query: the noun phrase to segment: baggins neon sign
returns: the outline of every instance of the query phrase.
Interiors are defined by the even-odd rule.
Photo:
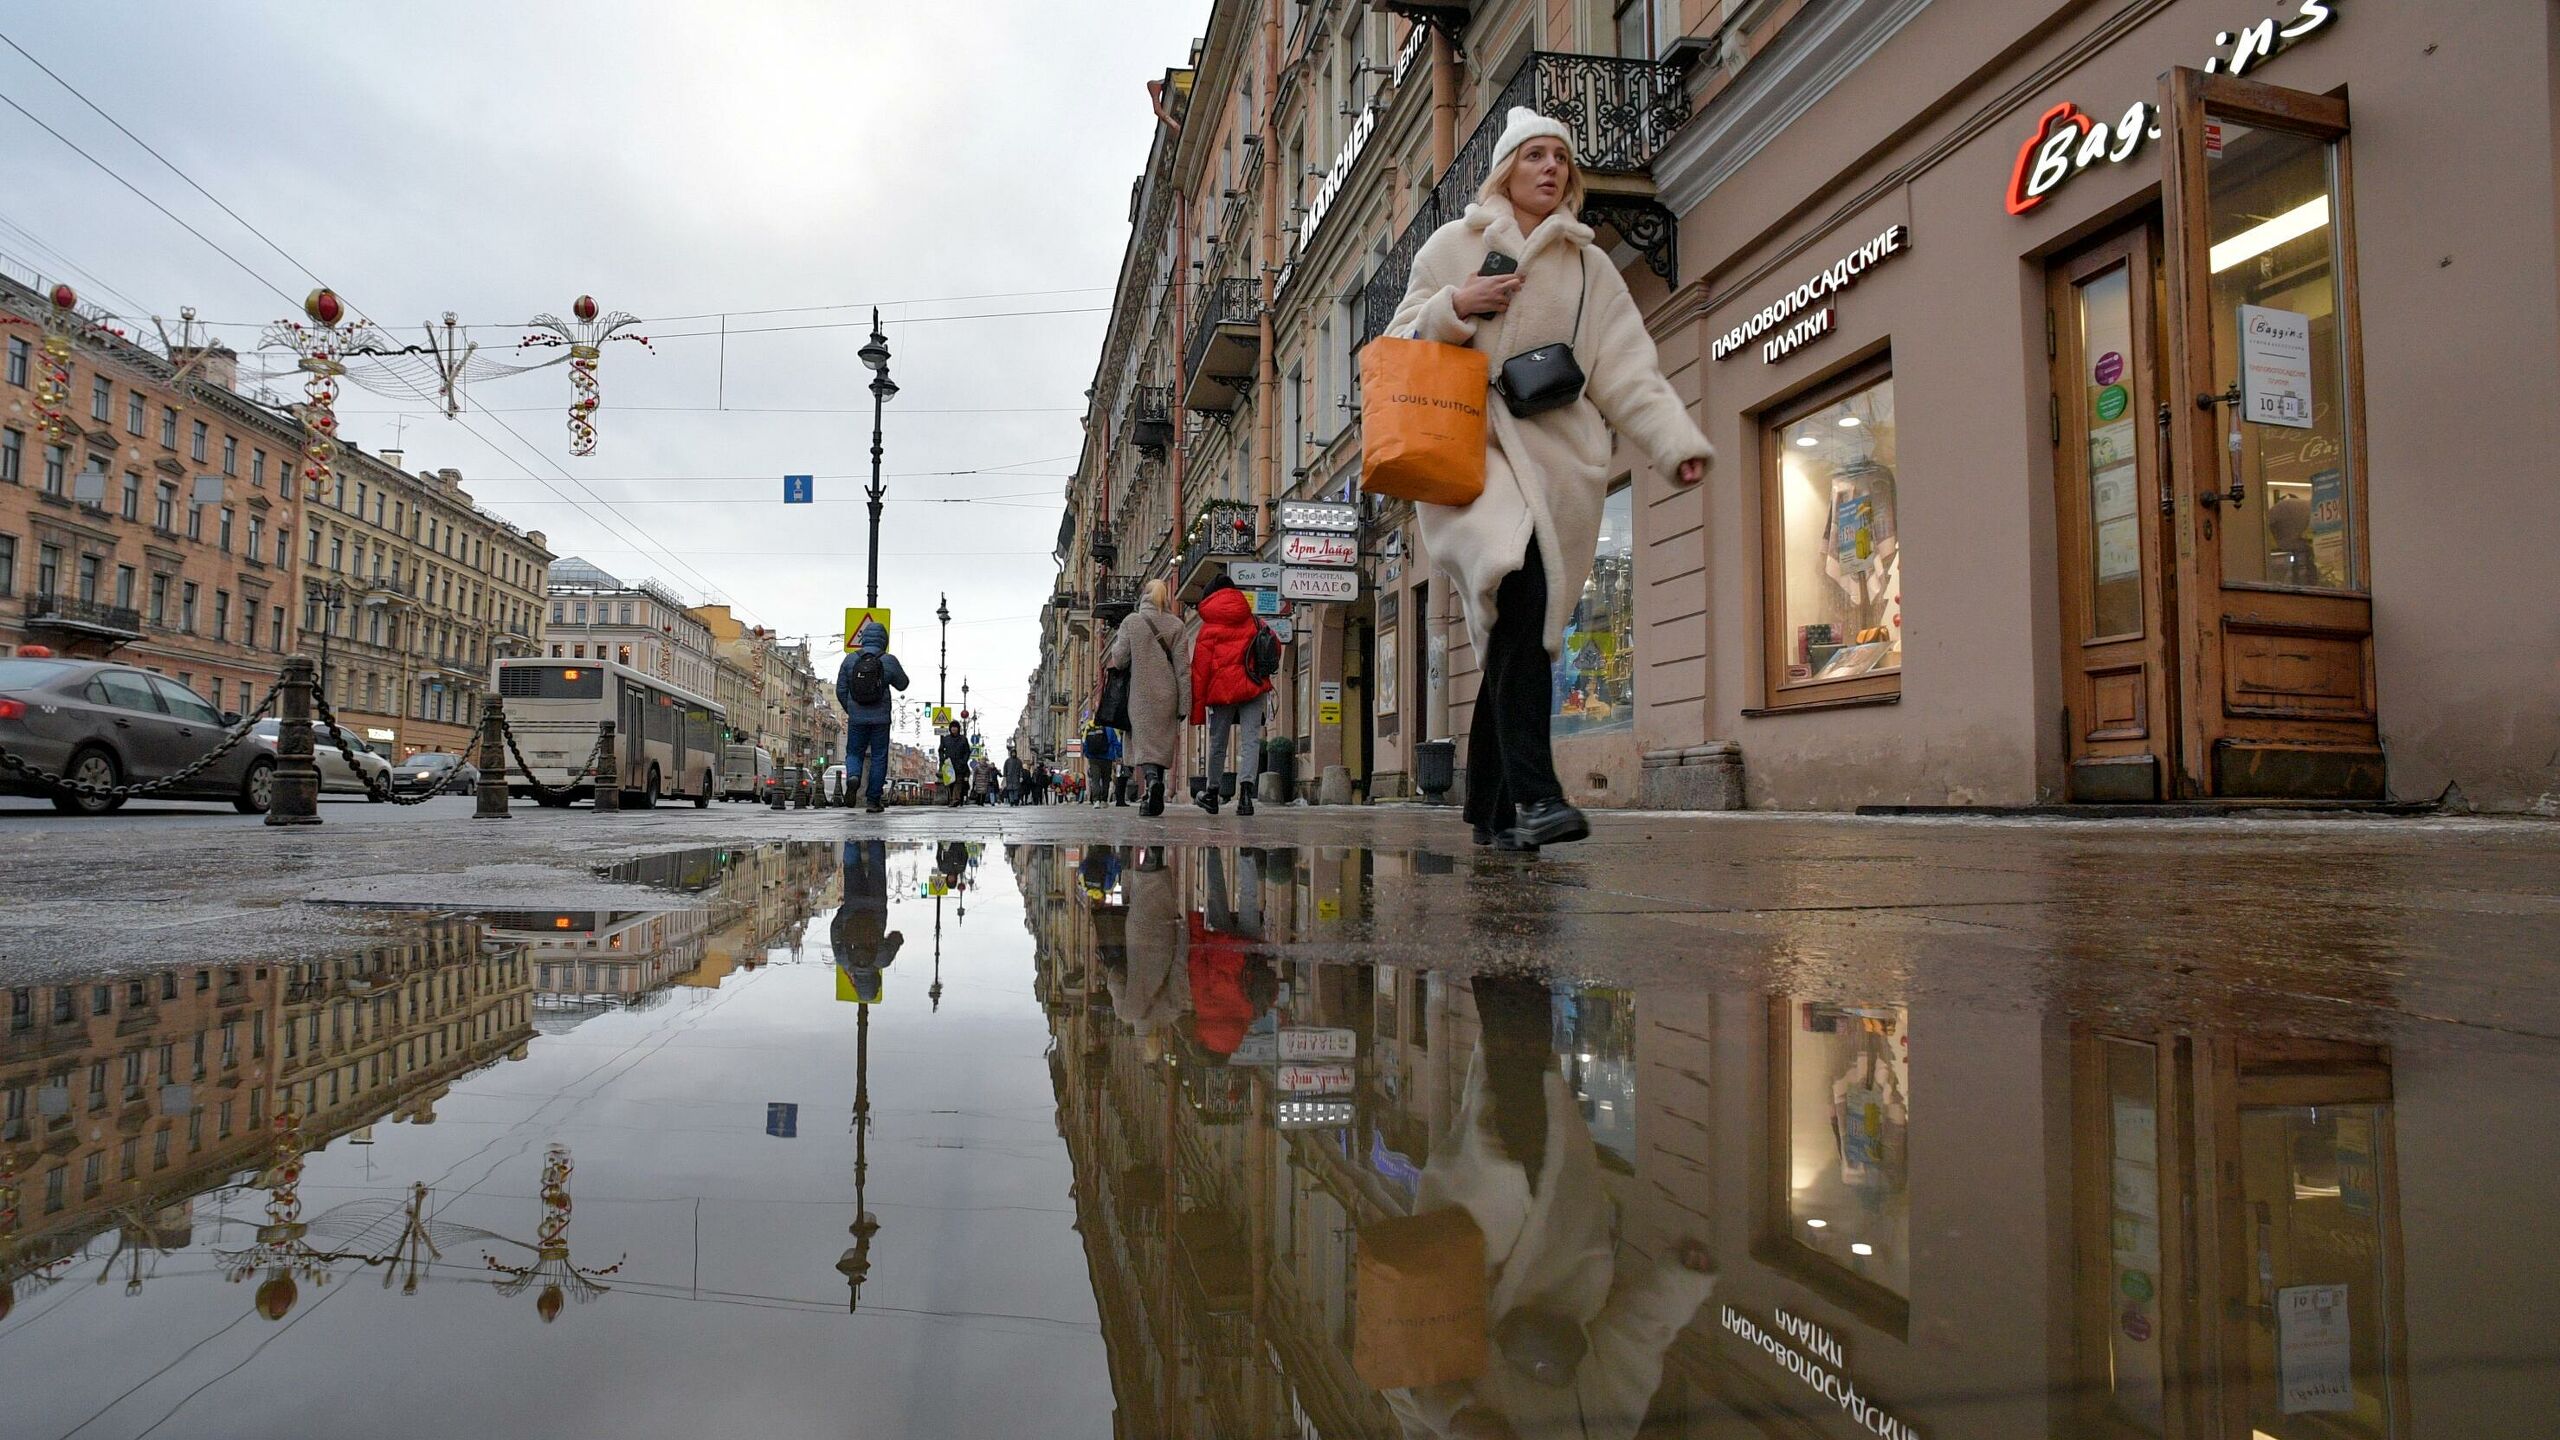
[[[2021,216],[2031,213],[2071,178],[2098,163],[2121,164],[2131,160],[2148,142],[2162,137],[2157,106],[2147,101],[2134,102],[2111,126],[2067,101],[2049,108],[2016,156],[2006,196],[2006,211]],[[2205,72],[2239,76],[2334,22],[2338,0],[2299,0],[2289,22],[2267,17],[2236,31],[2222,31],[2215,38],[2215,52],[2204,65]]]

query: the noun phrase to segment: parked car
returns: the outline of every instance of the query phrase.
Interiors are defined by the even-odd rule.
[[[364,740],[350,735],[348,739],[354,748],[352,754],[342,754],[330,739],[327,729],[314,725],[314,757],[320,776],[322,793],[358,793],[373,801],[380,801],[391,785],[391,767],[388,759],[371,749]],[[253,741],[272,757],[280,735],[280,720],[271,718],[260,721],[252,733]],[[383,783],[378,787],[370,782],[376,778]]]
[[[775,775],[775,761],[768,750],[751,744],[731,744],[724,747],[720,778],[720,795],[723,800],[763,801]]]
[[[91,785],[131,784],[173,775],[215,748],[240,717],[220,712],[185,685],[137,667],[91,659],[0,657],[0,748],[40,769]],[[228,800],[243,813],[263,813],[272,799],[273,750],[245,741],[183,784],[158,793],[163,799]],[[101,816],[123,806],[124,798],[80,794],[0,771],[0,792],[42,796],[66,813]]]
[[[476,792],[479,781],[478,767],[460,755],[443,752],[421,752],[409,756],[394,769],[393,778],[395,788],[406,793],[472,794]]]

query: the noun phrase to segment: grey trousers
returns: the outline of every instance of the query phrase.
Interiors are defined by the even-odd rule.
[[[1262,766],[1262,740],[1268,699],[1267,695],[1241,704],[1207,706],[1208,734],[1207,777],[1210,783],[1219,786],[1223,795],[1233,796],[1236,786],[1221,779],[1229,773],[1227,762],[1229,733],[1239,731],[1236,771],[1241,775],[1241,784],[1248,792],[1256,786]]]

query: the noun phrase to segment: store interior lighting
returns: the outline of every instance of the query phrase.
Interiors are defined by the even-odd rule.
[[[2208,260],[2213,274],[2222,274],[2286,242],[2322,229],[2329,223],[2329,200],[2325,194],[2212,246]]]

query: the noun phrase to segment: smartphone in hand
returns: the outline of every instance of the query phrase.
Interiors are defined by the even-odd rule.
[[[1488,251],[1480,269],[1480,275],[1495,276],[1516,273],[1520,267],[1519,260],[1500,251]]]

